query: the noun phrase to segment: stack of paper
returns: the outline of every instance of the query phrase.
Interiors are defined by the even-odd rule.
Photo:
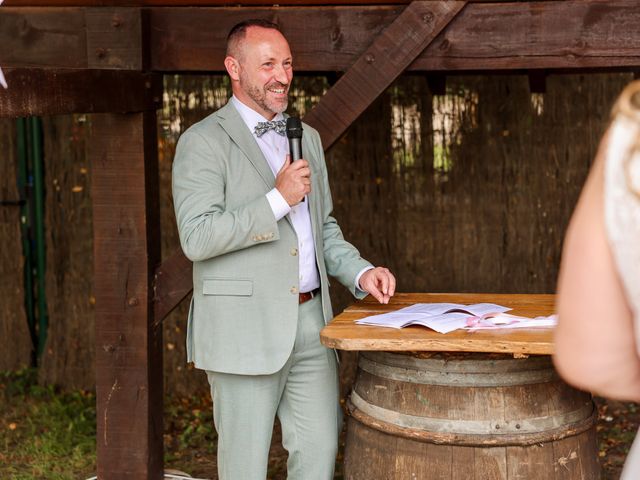
[[[511,308],[489,303],[481,303],[469,305],[446,303],[419,303],[391,312],[367,317],[356,321],[357,324],[394,328],[402,328],[412,325],[421,325],[432,329],[440,333],[446,333],[463,328],[474,330],[492,328],[521,328],[550,327],[556,324],[555,314],[549,317],[538,317],[534,319],[507,314]]]

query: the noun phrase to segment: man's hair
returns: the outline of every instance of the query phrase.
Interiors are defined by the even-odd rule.
[[[265,19],[249,19],[239,23],[232,27],[227,37],[226,46],[226,56],[232,56],[237,55],[236,48],[239,42],[246,36],[246,32],[249,27],[258,27],[277,30],[278,32],[282,33],[280,27],[275,23]]]

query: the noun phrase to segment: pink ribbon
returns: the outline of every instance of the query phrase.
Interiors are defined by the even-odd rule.
[[[472,328],[477,327],[500,327],[504,325],[512,324],[518,322],[519,319],[515,318],[507,322],[502,321],[498,324],[494,323],[491,319],[492,318],[499,315],[499,313],[488,313],[481,316],[471,316],[466,319],[466,327]]]

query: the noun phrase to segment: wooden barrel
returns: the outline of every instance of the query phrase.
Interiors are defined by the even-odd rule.
[[[516,359],[510,356],[494,354],[361,352],[357,379],[349,401],[349,415],[345,455],[345,478],[349,480],[392,479],[423,480],[436,479],[489,480],[494,479],[525,480],[574,479],[595,480],[600,478],[595,427],[597,412],[590,394],[576,390],[559,379],[548,355]]]

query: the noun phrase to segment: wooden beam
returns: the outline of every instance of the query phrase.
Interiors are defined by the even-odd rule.
[[[5,73],[9,88],[5,90],[0,87],[0,117],[17,117],[35,115],[49,115],[75,113],[125,112],[137,112],[157,109],[161,105],[162,79],[160,75],[126,71],[100,70],[79,70],[7,69]]]
[[[145,67],[144,56],[143,35],[146,31],[145,18],[141,8],[114,7],[110,8],[13,8],[2,6],[0,18],[0,66],[7,68],[90,68],[136,70],[141,70]]]
[[[412,0],[296,0],[243,0],[238,1],[224,0],[128,0],[124,1],[104,0],[5,0],[5,4],[9,6],[113,6],[114,4],[132,6],[228,6],[232,4],[238,6],[272,6],[276,3],[283,6],[319,5],[362,5],[385,4],[409,4]],[[505,2],[514,0],[468,0],[475,3],[490,2]],[[548,1],[565,1],[563,0],[544,0]]]
[[[273,0],[244,0],[240,1],[220,0],[130,0],[125,3],[129,6],[220,6],[225,7],[230,5],[245,6],[272,6],[276,3],[285,6],[317,5],[321,3],[325,5],[360,5],[383,4],[408,4],[412,0],[323,0],[320,2],[317,0],[279,0],[276,2]],[[115,2],[112,0],[5,0],[6,6],[23,6],[27,7],[32,6],[113,6],[115,3],[122,4],[126,2]]]
[[[179,248],[156,269],[154,287],[154,310],[155,323],[159,324],[193,289],[192,262],[187,258]]]
[[[49,67],[54,68],[82,68],[87,66],[86,57],[86,41],[84,17],[82,10],[77,8],[12,8],[3,6],[0,16],[0,66],[11,68]]]
[[[628,67],[640,65],[640,2],[632,0],[570,0],[559,2],[533,2],[484,4],[478,3],[469,6],[423,53],[409,69],[422,70],[479,70],[558,69]]]
[[[568,0],[560,1],[471,3],[407,69],[413,71],[515,70],[640,67],[640,4],[634,0]],[[150,8],[151,69],[162,71],[223,71],[224,43],[227,32],[237,22],[250,16],[268,18],[280,23],[293,48],[297,71],[346,71],[384,29],[404,10],[402,5],[347,6],[331,6],[224,8]],[[144,11],[137,7],[101,8],[60,7],[36,8],[2,6],[0,21],[0,66],[19,68],[104,68],[135,69],[144,62],[144,46],[129,48],[129,40],[135,39],[135,32],[144,32]],[[118,16],[113,14],[120,11],[125,22],[118,26]]]
[[[640,67],[640,3],[635,0],[568,0],[560,1],[470,3],[436,38],[409,67],[408,71],[441,71],[508,70]],[[403,11],[403,6],[383,6],[243,8],[151,8],[151,69],[161,71],[223,71],[225,36],[235,23],[250,16],[274,20],[280,24],[292,47],[296,71],[346,71],[382,31]]]
[[[419,0],[411,3],[398,17],[373,43],[335,85],[325,94],[317,105],[305,117],[305,121],[319,131],[325,149],[329,148],[364,111],[406,68],[466,5],[466,1],[433,1]]]
[[[97,478],[132,480],[162,478],[163,465],[162,382],[162,328],[153,328],[152,279],[153,269],[160,259],[156,121],[155,112],[134,114],[98,114],[91,117],[91,137],[88,143],[93,175],[92,180],[96,314],[97,464]]]
[[[293,49],[295,71],[345,71],[385,28],[404,10],[403,6],[363,7],[302,7],[254,8],[248,11],[241,8],[174,8],[170,9],[152,8],[150,14],[150,31],[151,69],[161,71],[223,71],[226,37],[231,28],[237,23],[248,18],[266,18],[279,24]]]
[[[145,35],[148,34],[141,9],[137,8],[112,8],[90,8],[84,9],[84,13],[86,25],[87,47],[87,62],[89,68],[121,69],[130,70],[141,70],[146,68]]]

